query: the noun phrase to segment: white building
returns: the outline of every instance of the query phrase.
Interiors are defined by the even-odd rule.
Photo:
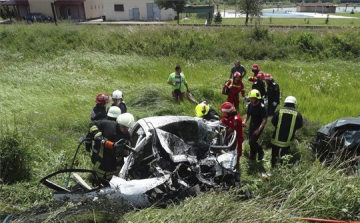
[[[176,13],[174,10],[170,9],[167,10],[163,9],[160,10],[153,0],[104,0],[104,8],[103,12],[107,20],[114,21],[124,21],[128,20],[135,21],[154,21],[167,20],[171,20],[175,17]]]

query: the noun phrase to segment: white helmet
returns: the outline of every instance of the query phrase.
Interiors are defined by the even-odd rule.
[[[287,96],[284,102],[284,103],[288,103],[293,104],[295,105],[297,102],[296,98],[293,96],[288,96],[288,98]]]
[[[108,111],[107,116],[113,118],[117,118],[121,113],[121,109],[119,107],[115,106],[111,106]]]
[[[132,114],[128,113],[124,113],[120,115],[117,118],[116,122],[121,125],[125,126],[129,128],[132,128],[133,127],[135,123],[134,116]]]
[[[112,94],[112,98],[115,99],[122,99],[123,98],[123,94],[122,91],[118,90],[115,90]]]

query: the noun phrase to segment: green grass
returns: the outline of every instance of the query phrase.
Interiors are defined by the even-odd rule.
[[[330,18],[328,24],[324,23],[326,18],[285,18],[287,19],[281,18],[269,17],[261,18],[260,23],[261,25],[272,26],[270,25],[283,26],[316,26],[333,27],[331,26],[340,27],[360,27],[360,13],[353,14],[347,13],[336,13],[332,15],[335,15],[353,17],[353,19],[343,18]],[[223,18],[221,25],[245,25],[245,18]],[[201,19],[193,15],[189,17],[189,20],[180,20],[180,24],[199,24],[203,25],[207,19]],[[255,19],[251,23],[250,19],[248,25],[255,25]],[[170,24],[176,24],[178,21],[171,21]],[[186,16],[183,13],[182,16]]]
[[[156,115],[194,115],[194,105],[187,101],[181,104],[174,103],[171,99],[170,88],[165,81],[177,63],[181,65],[192,91],[198,99],[207,99],[217,110],[226,97],[221,94],[221,86],[228,77],[234,60],[240,59],[250,73],[251,64],[258,63],[263,71],[273,74],[281,89],[282,102],[287,95],[294,95],[298,100],[298,109],[310,122],[304,127],[311,130],[306,136],[308,140],[318,127],[313,122],[326,123],[345,116],[357,116],[359,112],[360,65],[356,54],[350,56],[351,60],[345,60],[341,51],[329,58],[312,57],[313,41],[333,39],[346,47],[347,31],[308,33],[303,34],[286,31],[277,31],[280,40],[272,39],[273,43],[280,45],[284,38],[298,38],[302,45],[295,45],[296,53],[300,53],[299,47],[303,47],[304,60],[292,57],[275,60],[243,59],[241,54],[225,54],[235,43],[231,34],[241,32],[227,28],[211,29],[152,27],[147,28],[94,26],[88,27],[65,24],[55,27],[42,24],[28,26],[23,25],[0,27],[0,114],[1,136],[17,133],[30,153],[31,180],[1,186],[0,214],[12,213],[52,200],[51,190],[38,185],[38,180],[52,172],[69,166],[79,138],[86,135],[94,98],[100,92],[110,93],[116,89],[122,89],[129,111],[139,118]],[[247,201],[238,201],[243,198],[230,192],[213,192],[172,205],[165,209],[151,208],[125,215],[120,221],[176,222],[288,222],[288,215],[310,216],[360,220],[360,215],[356,210],[359,200],[359,178],[349,178],[330,169],[324,169],[312,156],[306,141],[299,140],[294,143],[294,155],[301,156],[301,162],[292,168],[281,168],[273,172],[270,182],[262,180],[257,171],[251,171],[254,166],[247,162],[248,147],[246,143],[244,157],[242,161],[242,179],[254,193],[254,199]],[[76,160],[76,166],[90,168],[89,155],[82,149]],[[258,47],[250,35],[241,36],[248,44],[249,50]],[[183,42],[188,36],[196,40],[191,50]],[[189,52],[185,55],[202,54],[203,59],[180,55],[177,51]],[[168,54],[161,55],[160,42],[169,48]],[[222,47],[224,54],[213,55],[217,47]],[[81,218],[95,219],[93,215],[84,213]],[[246,91],[250,90],[250,82],[245,81]],[[265,161],[264,168],[268,169],[269,162]],[[269,151],[265,157],[269,161]],[[265,42],[260,46],[268,47]],[[105,216],[104,212],[96,214]],[[269,133],[272,127],[268,125]]]

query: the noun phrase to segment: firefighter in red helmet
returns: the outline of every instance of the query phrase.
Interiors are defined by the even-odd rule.
[[[279,105],[280,101],[280,89],[279,85],[275,82],[273,77],[269,74],[265,74],[265,78],[264,78],[267,84],[267,90],[265,96],[266,99],[267,97],[268,105],[268,114],[269,116],[273,116],[275,112],[277,106]]]
[[[220,111],[223,115],[221,119],[221,122],[227,126],[230,134],[232,131],[236,131],[237,135],[236,144],[235,143],[237,150],[237,156],[236,169],[239,170],[239,160],[242,155],[242,143],[244,139],[243,140],[242,120],[241,116],[237,112],[234,106],[229,102],[226,102],[221,105]]]
[[[233,76],[233,79],[228,80],[226,84],[224,85],[223,90],[227,96],[227,102],[228,102],[232,103],[237,111],[239,111],[239,96],[240,92],[241,94],[244,99],[245,95],[245,92],[243,83],[241,79],[242,77],[240,73],[239,72],[235,72]]]
[[[97,120],[107,119],[107,118],[106,104],[110,101],[110,97],[107,94],[101,93],[99,94],[98,94],[94,101],[96,102],[96,104],[91,114],[91,119],[92,121]]]

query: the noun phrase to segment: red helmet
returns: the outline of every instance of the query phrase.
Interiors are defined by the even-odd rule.
[[[255,71],[259,71],[260,69],[258,65],[257,64],[253,64],[252,66],[252,70]]]
[[[233,76],[234,78],[239,77],[241,77],[241,74],[239,72],[235,72]]]
[[[261,71],[257,74],[257,79],[262,80],[265,78],[265,73]]]
[[[265,80],[269,80],[272,81],[273,79],[273,77],[269,74],[265,74],[264,78]]]
[[[106,103],[110,101],[110,98],[107,94],[101,93],[99,94],[98,94],[94,101],[97,103]]]
[[[233,107],[232,103],[228,102],[226,102],[222,104],[220,110],[221,113],[224,114],[232,113],[232,112],[236,111],[234,105]]]

